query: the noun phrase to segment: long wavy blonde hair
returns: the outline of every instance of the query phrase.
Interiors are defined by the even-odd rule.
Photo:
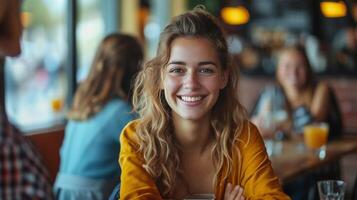
[[[111,99],[116,98],[121,98],[126,100],[131,98],[131,86],[135,76],[138,72],[143,58],[143,54],[141,46],[137,40],[133,36],[118,33],[114,33],[105,37],[100,44],[98,48],[95,56],[88,76],[80,85],[75,95],[73,104],[68,116],[69,119],[78,120],[85,120],[89,118],[100,111],[105,104]]]
[[[215,140],[212,152],[212,156],[216,171],[214,183],[220,175],[224,180],[228,177],[232,169],[232,153],[234,150],[233,145],[241,131],[243,124],[246,119],[246,111],[240,103],[238,99],[238,68],[234,65],[228,52],[227,44],[222,31],[215,18],[201,8],[197,8],[174,18],[169,25],[167,25],[161,35],[156,57],[146,63],[141,71],[136,78],[133,96],[133,103],[134,109],[140,116],[140,120],[137,126],[137,133],[139,140],[139,150],[143,155],[145,162],[144,166],[146,170],[156,181],[156,183],[162,195],[165,196],[172,194],[176,179],[181,177],[180,173],[181,169],[178,144],[173,133],[173,127],[170,114],[171,110],[166,101],[163,92],[160,88],[163,72],[169,60],[171,43],[175,39],[181,37],[195,37],[206,38],[213,44],[217,51],[222,68],[227,71],[229,75],[229,79],[226,87],[220,91],[220,95],[212,112],[211,125],[215,132],[214,136]],[[228,166],[228,170],[224,173],[220,173],[223,168],[224,164]]]

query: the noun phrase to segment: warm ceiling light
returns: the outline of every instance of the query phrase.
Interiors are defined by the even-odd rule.
[[[25,28],[29,27],[32,21],[32,14],[29,12],[21,12],[21,22],[24,28]]]
[[[347,8],[346,9],[346,4],[342,1],[335,2],[331,1],[325,1],[320,3],[320,8],[321,10],[323,15],[328,18],[337,18],[346,16]]]
[[[246,24],[249,20],[250,16],[248,10],[243,6],[238,6],[236,7],[226,7],[221,10],[221,16],[223,20],[226,24],[233,25],[237,25]]]

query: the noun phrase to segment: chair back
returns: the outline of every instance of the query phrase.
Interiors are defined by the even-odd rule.
[[[329,137],[329,141],[336,139],[341,138],[343,133],[343,127],[342,116],[338,100],[334,91],[330,86],[329,90],[330,94],[330,104],[329,109],[330,109],[327,120],[330,126]]]
[[[352,191],[351,194],[351,200],[356,200],[357,198],[357,176],[356,174],[355,179],[353,185]]]
[[[120,197],[120,185],[122,184],[118,183],[114,188],[108,200],[118,200]]]

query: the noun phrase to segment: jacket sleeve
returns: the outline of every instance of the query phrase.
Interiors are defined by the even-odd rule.
[[[137,151],[138,147],[137,138],[135,130],[135,123],[131,122],[124,128],[122,133],[120,137],[121,147],[121,151],[119,157],[119,163],[122,171],[121,178],[120,199],[125,200],[129,200],[138,199],[143,200],[156,199],[160,200],[162,198],[159,191],[156,186],[155,182],[150,175],[146,171],[143,167],[144,161],[141,153]]]
[[[241,145],[242,161],[242,168],[241,175],[242,179],[241,183],[245,191],[246,199],[262,199],[266,200],[273,199],[290,199],[283,191],[280,184],[278,179],[274,173],[268,155],[267,155],[264,143],[257,129],[253,124],[249,124],[245,132],[243,138],[243,144]]]

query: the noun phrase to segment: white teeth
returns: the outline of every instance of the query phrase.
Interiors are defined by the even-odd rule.
[[[201,100],[203,98],[200,96],[181,96],[181,99],[187,102],[193,102]]]

